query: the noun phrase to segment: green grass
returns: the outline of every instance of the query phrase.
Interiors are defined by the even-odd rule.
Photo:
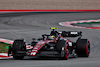
[[[8,52],[7,46],[9,46],[9,44],[0,43],[0,53]]]
[[[87,22],[85,23],[74,23],[77,24],[100,24],[100,22]]]

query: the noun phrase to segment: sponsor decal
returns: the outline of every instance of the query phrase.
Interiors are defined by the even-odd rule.
[[[47,41],[39,41],[34,47],[32,50],[31,54],[29,55],[34,56],[35,56],[38,51],[46,42]]]
[[[34,56],[36,55],[36,54],[41,48],[45,43],[52,42],[52,40],[48,41],[40,41],[36,44],[32,50],[31,54],[29,55]]]

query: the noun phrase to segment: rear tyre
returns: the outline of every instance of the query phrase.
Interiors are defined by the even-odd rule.
[[[57,51],[61,54],[60,60],[61,59],[68,59],[69,57],[69,51],[67,42],[64,40],[59,40],[56,46]]]
[[[76,44],[76,51],[78,56],[81,57],[88,57],[90,53],[90,44],[88,40],[86,39],[79,39]]]
[[[24,40],[15,40],[13,44],[13,58],[16,59],[23,59],[25,57],[23,56],[18,56],[17,52],[20,51],[25,51],[26,50],[26,46],[25,45]]]

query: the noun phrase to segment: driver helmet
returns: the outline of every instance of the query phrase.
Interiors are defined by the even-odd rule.
[[[49,36],[48,39],[50,40],[54,40],[55,36]]]

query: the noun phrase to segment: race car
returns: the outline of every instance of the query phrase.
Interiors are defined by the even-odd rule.
[[[14,46],[9,46],[8,55],[8,56],[12,55],[14,59],[22,59],[26,56],[30,56],[45,57],[55,57],[59,59],[59,58],[62,59],[68,59],[72,57],[88,57],[90,53],[90,43],[88,39],[84,39],[80,38],[82,37],[82,32],[80,31],[65,31],[59,32],[54,30],[58,28],[52,27],[51,28],[52,30],[50,34],[49,35],[45,34],[43,34],[41,38],[35,39],[37,38],[33,38],[32,42],[29,44],[26,43],[24,39],[18,39],[14,40],[13,45]],[[74,38],[74,37],[78,37],[77,41],[76,42],[72,42],[69,38],[68,40],[69,37]]]

